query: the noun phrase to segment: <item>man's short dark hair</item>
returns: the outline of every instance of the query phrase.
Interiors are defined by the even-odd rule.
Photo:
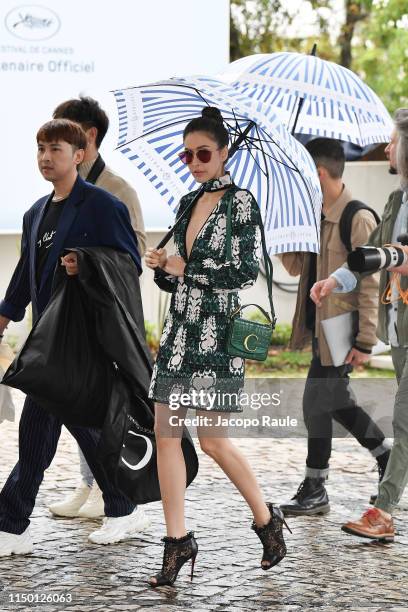
[[[80,125],[76,122],[66,119],[54,119],[41,126],[37,133],[36,139],[38,144],[41,141],[49,143],[52,142],[64,141],[68,143],[76,149],[85,149],[87,143],[86,134]]]
[[[308,142],[305,146],[317,166],[322,166],[327,170],[331,178],[338,179],[342,177],[345,165],[345,155],[343,147],[340,141],[338,140],[326,138],[317,138]]]
[[[90,97],[79,97],[81,98],[68,100],[62,103],[54,110],[53,115],[54,119],[69,119],[80,124],[85,130],[93,127],[97,128],[96,147],[99,148],[103,139],[105,136],[109,126],[109,120],[107,115],[96,100]]]

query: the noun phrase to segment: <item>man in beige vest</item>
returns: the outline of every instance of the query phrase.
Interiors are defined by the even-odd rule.
[[[89,97],[82,97],[63,102],[54,110],[53,118],[60,118],[69,119],[80,124],[86,133],[87,143],[84,160],[79,167],[79,175],[84,179],[111,193],[124,203],[128,209],[132,226],[136,234],[139,253],[143,257],[146,247],[146,236],[140,203],[136,192],[130,184],[106,165],[100,156],[99,149],[109,127],[109,120],[107,115],[96,100]],[[79,448],[81,481],[75,491],[64,500],[51,505],[49,509],[54,515],[69,517],[95,518],[104,515],[104,505],[101,492]],[[117,534],[103,533],[107,530],[102,529],[97,543],[109,543],[116,538]]]
[[[377,460],[380,478],[384,474],[390,451],[383,433],[355,401],[350,389],[348,376],[352,369],[367,360],[376,341],[376,328],[378,304],[378,280],[373,274],[365,278],[358,292],[327,300],[321,308],[317,310],[309,295],[310,289],[315,281],[326,277],[346,261],[348,252],[340,233],[340,221],[345,210],[353,199],[351,193],[343,183],[342,179],[345,163],[344,152],[340,141],[324,138],[316,138],[308,143],[306,147],[314,160],[318,172],[323,194],[320,256],[309,253],[289,253],[282,256],[283,264],[291,275],[300,275],[299,287],[290,348],[301,349],[312,342],[313,355],[305,387],[303,401],[304,420],[308,431],[308,448],[305,477],[293,499],[280,506],[285,515],[311,515],[327,513],[330,508],[325,482],[328,476],[331,451],[333,420],[337,421],[359,441]],[[358,312],[358,327],[354,344],[344,364],[337,367],[333,365],[331,354],[323,332],[322,321],[351,311]],[[348,240],[352,248],[365,244],[376,224],[373,213],[366,207],[357,210],[352,218],[348,233]]]

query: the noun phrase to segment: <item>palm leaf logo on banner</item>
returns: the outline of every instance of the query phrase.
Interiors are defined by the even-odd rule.
[[[314,163],[304,147],[295,140],[277,118],[269,109],[267,117],[262,104],[253,105],[247,97],[237,92],[224,83],[205,77],[196,77],[189,79],[177,79],[114,91],[119,117],[119,133],[118,148],[153,185],[174,212],[181,196],[199,186],[177,155],[183,148],[182,132],[187,122],[201,114],[201,109],[206,105],[219,107],[230,134],[231,150],[227,166],[236,184],[248,189],[253,193],[260,207],[264,221],[267,245],[271,254],[294,251],[319,252],[319,237],[321,206],[321,190]]]

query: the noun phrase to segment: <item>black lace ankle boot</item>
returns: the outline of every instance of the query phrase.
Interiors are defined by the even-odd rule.
[[[330,510],[329,500],[325,486],[325,478],[316,478],[306,477],[299,487],[296,493],[288,503],[279,506],[285,516],[313,515],[322,514],[327,514]]]
[[[258,527],[254,521],[251,527],[258,536],[263,546],[263,556],[261,564],[262,569],[267,570],[276,565],[285,557],[287,551],[282,531],[282,525],[285,524],[286,528],[291,532],[286,522],[280,509],[267,502],[271,517],[269,521],[265,526]]]
[[[379,483],[380,484],[384,476],[389,458],[390,456],[391,450],[387,450],[376,458],[378,471]],[[369,504],[374,505],[377,499],[377,494],[375,494],[370,496]]]
[[[161,540],[164,542],[164,551],[162,568],[161,572],[157,574],[149,580],[149,584],[153,587],[168,585],[173,585],[182,566],[191,559],[192,563],[190,576],[192,582],[193,578],[195,561],[198,550],[198,546],[193,532],[188,532],[186,535],[180,538],[165,537]],[[151,582],[153,578],[156,582]]]

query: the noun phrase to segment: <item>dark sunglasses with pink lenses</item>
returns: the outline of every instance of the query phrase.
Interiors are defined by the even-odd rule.
[[[178,154],[181,161],[185,164],[191,164],[193,161],[195,155],[199,161],[203,163],[208,163],[211,159],[213,151],[205,149],[201,149],[195,153],[190,150],[184,150]]]

